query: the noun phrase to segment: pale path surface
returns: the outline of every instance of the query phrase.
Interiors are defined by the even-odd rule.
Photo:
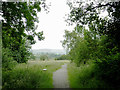
[[[67,64],[65,64],[61,66],[63,67],[55,72],[53,72],[53,82],[54,88],[69,88],[68,78],[67,73]]]

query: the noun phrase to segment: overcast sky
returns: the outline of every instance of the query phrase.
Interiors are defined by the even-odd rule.
[[[50,11],[47,15],[45,11],[43,11],[39,13],[38,12],[39,22],[38,26],[37,31],[42,31],[42,29],[45,37],[44,41],[38,41],[37,39],[37,43],[33,45],[32,44],[32,49],[63,49],[62,44],[59,42],[65,38],[63,38],[64,32],[64,30],[67,29],[73,29],[69,26],[66,26],[67,23],[66,23],[64,18],[66,13],[67,15],[70,12],[69,9],[68,5],[66,5],[66,1],[68,0],[47,0],[52,3],[51,4],[49,11]]]

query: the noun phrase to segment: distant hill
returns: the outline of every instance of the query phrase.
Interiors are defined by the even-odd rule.
[[[48,53],[59,54],[65,54],[67,52],[65,50],[61,49],[34,49],[30,51],[34,54],[44,54]]]

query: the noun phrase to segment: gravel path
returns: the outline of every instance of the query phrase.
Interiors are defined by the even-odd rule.
[[[66,79],[68,79],[67,72],[67,64],[63,64],[65,65],[62,65],[62,68],[54,72],[53,73],[53,82],[54,88],[69,88],[68,80]]]

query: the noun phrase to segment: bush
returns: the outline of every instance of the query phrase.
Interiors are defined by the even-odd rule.
[[[71,57],[71,59],[78,65],[76,66],[80,66],[80,63],[84,61],[85,62],[90,59],[90,56],[91,52],[88,46],[88,42],[85,40],[79,40],[81,41],[77,41],[76,46],[75,44],[74,49],[73,47],[69,53]]]
[[[5,70],[10,70],[18,63],[13,59],[12,54],[13,54],[11,50],[7,48],[2,48],[2,68]]]
[[[19,50],[14,50],[12,55],[13,55],[14,60],[18,62],[19,63],[25,63],[29,60],[27,59],[30,59],[30,49],[29,51],[30,47],[28,45],[26,48],[25,43],[21,45],[18,49]]]
[[[108,87],[106,83],[98,77],[98,73],[99,73],[96,69],[96,65],[95,64],[91,62],[89,64],[88,62],[85,64],[80,64],[80,67],[77,67],[76,64],[72,63],[68,65],[68,72],[69,78],[68,76],[70,83],[70,87],[73,88],[103,88]]]
[[[98,55],[97,53],[98,58],[96,58],[96,65],[98,66],[99,76],[99,77],[103,77],[101,78],[112,87],[120,87],[119,84],[120,86],[120,67],[119,69],[120,61],[120,55],[119,48],[113,44],[112,43],[111,39],[109,38],[102,37],[102,40],[100,42],[98,52],[97,51]]]
[[[110,86],[115,87],[120,87],[119,84],[120,86],[120,81],[119,83],[120,79],[120,66],[119,68],[120,64],[120,53],[117,53],[113,55],[109,55],[105,57],[107,58],[102,59],[98,62],[96,62],[99,67],[99,69],[98,69],[100,72],[100,77],[102,77],[102,79],[106,81]]]

